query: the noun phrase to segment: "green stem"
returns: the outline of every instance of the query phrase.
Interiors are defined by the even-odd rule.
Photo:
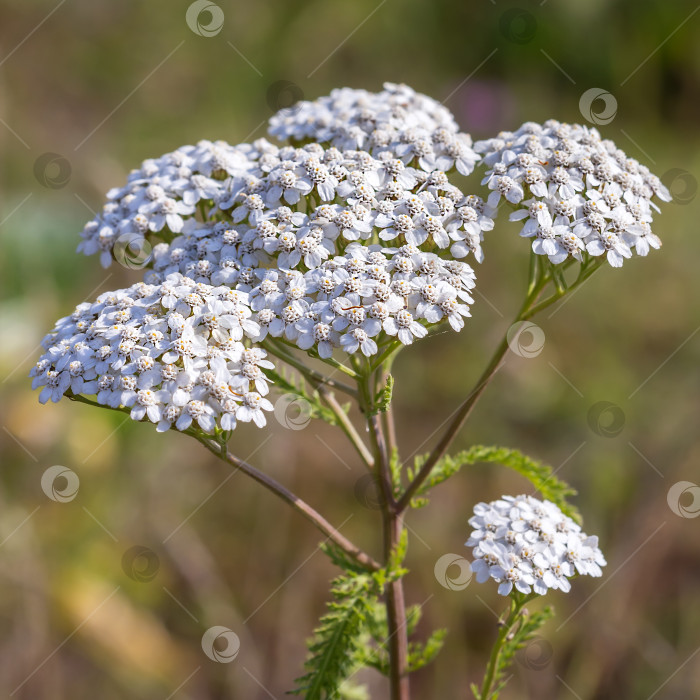
[[[302,374],[318,392],[322,399],[335,415],[339,425],[367,467],[372,470],[374,463],[373,456],[360,436],[352,423],[332,392],[328,390],[328,386],[338,388],[355,398],[359,397],[358,390],[328,379],[321,374],[303,365],[304,364],[273,341],[269,343],[267,339],[262,343],[270,353],[299,370]]]
[[[495,680],[501,654],[506,640],[513,627],[519,620],[519,615],[526,602],[530,599],[525,596],[519,595],[511,597],[511,601],[509,613],[505,621],[501,623],[498,635],[491,652],[486,672],[480,692],[479,700],[489,700],[492,696],[493,691],[492,687]]]
[[[331,357],[332,358],[323,358],[315,356],[321,361],[329,365],[356,380],[358,379],[358,374],[350,368]],[[281,337],[271,340],[278,347],[282,344],[292,349],[296,350],[297,346]]]
[[[393,511],[396,504],[393,493],[393,488],[389,464],[391,458],[389,448],[386,442],[380,415],[375,412],[374,399],[376,392],[376,382],[371,375],[360,383],[361,392],[361,407],[366,417],[367,424],[374,456],[375,476],[384,501],[389,511]]]
[[[387,443],[387,452],[389,456],[389,460],[398,459],[398,445],[392,402],[390,402],[382,416],[383,424],[383,428]],[[385,386],[389,376],[390,362],[385,365],[385,370],[380,377],[380,385]]]
[[[337,369],[353,379],[357,380],[358,376],[356,372],[349,368],[345,365],[331,357],[332,358],[318,358],[323,362],[336,369]]]
[[[273,341],[266,339],[262,344],[268,351],[291,366],[295,367],[311,384],[318,392],[322,399],[335,415],[339,425],[369,470],[373,468],[374,462],[372,455],[345,412],[331,391],[327,387],[337,388],[354,398],[359,398],[358,390],[331,379],[307,367],[299,360],[290,353]]]
[[[521,320],[526,320],[532,317],[541,311],[555,303],[568,293],[579,287],[592,276],[592,274],[602,266],[604,260],[602,257],[596,259],[587,266],[583,266],[577,279],[567,288],[563,289],[559,289],[552,295],[533,307],[523,315]]]
[[[477,381],[474,388],[457,411],[440,440],[426,461],[398,501],[397,508],[400,513],[410,505],[411,500],[437,463],[446,453],[457,434],[469,416],[474,406],[500,366],[509,346],[507,329],[501,341],[494,352],[488,364]],[[525,319],[528,312],[549,280],[548,276],[541,276],[528,294],[519,312],[509,327],[516,323]]]
[[[384,368],[376,374],[370,369],[359,383],[362,410],[365,414],[374,452],[375,474],[380,489],[384,550],[384,566],[388,565],[392,555],[400,541],[403,530],[403,521],[401,513],[396,510],[390,466],[391,454],[389,445],[386,440],[381,417],[376,412],[375,401],[378,379],[386,373]],[[402,577],[387,584],[385,603],[387,618],[390,696],[391,700],[410,700],[410,690],[408,664],[408,642],[405,597]],[[359,361],[355,367],[360,370]]]
[[[390,368],[396,353],[401,350],[403,345],[401,342],[394,341],[389,344],[388,348],[373,362],[370,372],[373,372],[384,366],[388,370]]]
[[[346,413],[336,399],[334,395],[321,385],[317,389],[322,398],[335,415],[339,425],[361,458],[368,469],[372,470],[376,464],[372,454],[364,442]]]

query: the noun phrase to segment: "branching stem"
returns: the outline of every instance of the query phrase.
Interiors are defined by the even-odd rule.
[[[369,570],[377,570],[381,568],[380,564],[346,538],[312,507],[268,475],[256,469],[256,468],[227,451],[225,446],[206,436],[195,436],[197,440],[216,456],[250,477],[290,505],[295,510],[308,520],[330,540],[352,558]]]
[[[228,452],[224,444],[212,437],[193,429],[188,429],[185,433],[193,437],[217,457],[253,479],[288,504],[310,522],[337,546],[361,565],[369,570],[375,571],[380,569],[381,565],[345,537],[311,506],[268,475],[260,471],[251,465]],[[81,396],[71,395],[70,399],[89,405],[129,413],[129,409],[113,409]]]

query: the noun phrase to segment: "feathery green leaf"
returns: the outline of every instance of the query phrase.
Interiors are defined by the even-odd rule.
[[[412,503],[413,507],[421,507],[427,503],[426,496],[431,489],[445,481],[460,470],[464,465],[482,462],[498,463],[517,472],[529,480],[533,487],[540,492],[545,499],[553,502],[565,513],[578,522],[582,521],[577,509],[566,501],[567,497],[577,493],[568,484],[554,477],[554,471],[551,467],[529,457],[518,450],[504,447],[476,445],[453,456],[446,456],[436,464],[427,480],[423,483]],[[414,478],[428,457],[424,455],[416,458],[413,469],[408,470],[409,479]]]

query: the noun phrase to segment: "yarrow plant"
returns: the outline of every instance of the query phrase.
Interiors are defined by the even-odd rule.
[[[431,452],[403,465],[394,427],[391,368],[400,351],[442,328],[459,332],[469,320],[476,278],[472,263],[481,263],[497,216],[519,222],[521,236],[531,239],[529,282],[514,324],[527,320],[577,287],[606,262],[614,268],[661,245],[651,226],[657,203],[671,198],[659,179],[592,128],[549,120],[474,143],[445,107],[403,85],[386,84],[379,94],[346,88],[273,115],[268,132],[282,143],[260,139],[249,145],[202,141],[144,163],[130,174],[125,185],[110,191],[102,211],[84,227],[78,251],[143,272],[141,281],[80,305],[44,338],[42,355],[31,373],[42,403],[68,399],[126,413],[160,432],[181,431],[267,488],[312,522],[327,538],[324,550],[343,571],[332,585],[333,601],[310,642],[306,671],[293,691],[308,698],[345,697],[357,669],[371,667],[388,676],[393,700],[409,699],[409,675],[437,655],[446,632],[438,630],[423,642],[413,640],[419,609],[406,607],[403,588],[407,511],[424,506],[431,490],[469,464],[482,461],[503,464],[529,479],[545,500],[513,495],[475,505],[469,540],[477,583],[496,582],[498,593],[510,599],[481,687],[472,686],[476,699],[497,698],[509,662],[552,613],[549,608],[530,614],[524,604],[554,591],[569,592],[573,577],[601,575],[605,561],[596,537],[582,533],[577,512],[566,500],[574,493],[545,466],[513,449],[476,446],[450,457],[449,448],[510,347],[506,335]],[[238,423],[252,423],[265,430],[276,390],[304,402],[312,416],[341,428],[376,483],[383,522],[382,553],[378,560],[342,536],[315,508],[227,449]],[[478,194],[464,192],[464,184],[475,169],[482,172]],[[360,409],[369,443],[349,410],[352,402]],[[352,401],[344,407],[336,397],[342,393]]]

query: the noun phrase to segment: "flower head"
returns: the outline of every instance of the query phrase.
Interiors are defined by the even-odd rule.
[[[249,145],[204,141],[143,162],[122,187],[111,190],[102,211],[83,229],[79,252],[98,255],[104,267],[116,259],[127,267],[144,269],[143,282],[99,297],[94,304],[82,304],[45,338],[44,353],[32,373],[41,401],[58,400],[64,395],[95,395],[100,404],[130,409],[132,418],[184,430],[195,424],[206,430],[232,430],[238,421],[264,424],[271,362],[241,357],[263,341],[273,348],[279,340],[328,361],[336,352],[381,357],[426,336],[440,324],[460,332],[469,316],[476,276],[466,257],[483,260],[482,244],[500,204],[508,202],[535,252],[555,264],[604,256],[613,267],[662,244],[651,228],[654,199],[669,200],[668,190],[645,168],[587,127],[552,122],[529,124],[474,145],[444,106],[404,85],[387,84],[377,93],[347,88],[279,112],[270,121],[270,133],[292,144],[278,146],[262,138]],[[487,199],[464,193],[452,180],[454,174],[468,175],[479,162],[486,167]],[[532,586],[526,564],[518,572],[519,587]]]
[[[581,260],[584,252],[593,257],[604,256],[612,267],[620,267],[634,250],[639,255],[646,255],[650,247],[659,248],[660,242],[648,226],[658,208],[654,200],[670,201],[670,193],[658,178],[636,160],[629,157],[611,141],[603,139],[595,128],[549,120],[543,125],[528,122],[514,132],[502,132],[498,137],[475,143],[475,150],[482,154],[486,172],[483,182],[491,191],[488,201],[489,208],[495,208],[504,200],[515,207],[509,219],[525,222],[520,235],[532,238],[532,250],[539,255],[546,255],[552,263],[558,264],[572,258]]]
[[[490,503],[478,503],[474,509],[474,516],[468,520],[473,529],[466,545],[473,548],[472,568],[478,582],[482,583],[492,578],[499,584],[498,593],[507,596],[513,589],[526,594],[533,592],[543,595],[550,589],[570,590],[570,578],[578,574],[583,575],[602,576],[601,568],[606,562],[598,546],[597,537],[589,536],[582,532],[580,526],[562,512],[557,505],[549,501],[541,501],[531,496],[523,495],[517,497],[505,496]]]
[[[404,85],[385,83],[383,90],[377,93],[348,88],[334,89],[330,95],[311,101],[303,101],[296,104],[293,109],[282,109],[270,119],[269,133],[281,140],[296,142],[311,139],[318,143],[331,145],[341,149],[363,149],[377,156],[386,153],[394,155],[402,164],[411,165],[427,172],[455,170],[465,175],[471,173],[480,156],[472,149],[472,141],[468,134],[461,133],[451,112],[435,100]]]
[[[81,304],[71,316],[61,319],[43,341],[44,352],[31,373],[34,388],[41,388],[40,402],[58,401],[65,395],[95,395],[97,403],[114,408],[129,408],[132,420],[150,420],[160,432],[174,426],[182,431],[195,424],[209,434],[218,426],[227,431],[236,426],[234,418],[249,419],[250,396],[267,395],[270,381],[264,371],[275,368],[262,349],[248,347],[259,334],[259,325],[252,320],[247,294],[224,287],[211,287],[173,272],[161,285],[136,284],[126,289],[101,295],[94,303]],[[256,400],[255,423],[265,425],[263,410],[272,410],[268,400],[260,398]]]

